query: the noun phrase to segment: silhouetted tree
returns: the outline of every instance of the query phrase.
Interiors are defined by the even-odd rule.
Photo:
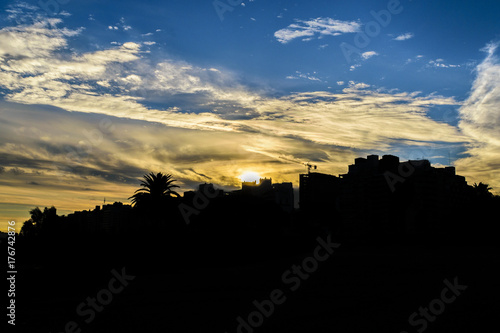
[[[34,223],[31,219],[24,222],[20,232],[20,234],[26,237],[31,237],[35,235],[36,233],[36,228]]]
[[[41,227],[43,216],[43,212],[39,209],[41,208],[37,207],[31,210],[30,211],[31,219],[33,223],[34,223],[36,227]]]
[[[25,221],[22,228],[21,229],[20,233],[24,236],[28,237],[32,237],[37,236],[41,227],[43,214],[39,207],[37,207],[29,211],[31,217],[29,220]]]
[[[136,190],[134,195],[129,198],[135,207],[148,207],[148,208],[156,206],[165,201],[165,199],[171,198],[174,196],[179,197],[180,195],[172,189],[180,187],[173,184],[176,180],[171,178],[174,176],[168,174],[158,173],[155,175],[152,171],[151,173],[144,175],[144,180],[142,180],[140,186],[143,188]]]
[[[58,227],[59,218],[57,214],[57,209],[53,206],[49,208],[45,207],[41,218],[41,232],[44,234],[55,236],[54,234],[59,232]]]
[[[31,218],[29,220],[25,221],[21,230],[21,234],[28,237],[38,236],[42,234],[47,234],[52,233],[56,230],[58,226],[57,221],[58,223],[57,209],[53,206],[49,208],[45,207],[43,211],[38,207],[31,210],[30,211]]]
[[[487,184],[481,182],[478,184],[474,183],[473,186],[476,196],[482,199],[487,198],[491,198],[494,196],[493,195],[490,191],[492,188]]]

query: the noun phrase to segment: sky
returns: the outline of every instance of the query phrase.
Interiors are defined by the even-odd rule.
[[[153,171],[172,174],[184,192],[206,182],[228,190],[239,188],[242,174],[252,172],[279,182],[292,182],[297,188],[299,175],[305,172],[304,162],[319,166],[317,171],[337,175],[345,172],[356,156],[394,154],[404,160],[426,158],[435,166],[453,165],[469,184],[476,182],[488,183],[496,194],[500,194],[500,2],[496,1],[365,0],[341,1],[184,0],[148,1],[37,0],[0,2],[0,230],[6,230],[8,220],[24,223],[33,207],[56,206],[60,215],[116,201],[128,203],[143,174]]]

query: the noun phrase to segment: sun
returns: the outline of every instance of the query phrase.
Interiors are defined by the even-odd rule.
[[[241,175],[240,176],[241,181],[246,182],[255,182],[253,181],[259,182],[260,178],[260,176],[257,172],[249,171],[247,172],[245,172]]]

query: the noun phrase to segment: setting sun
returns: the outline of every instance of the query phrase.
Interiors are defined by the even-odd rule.
[[[240,179],[244,182],[255,182],[253,181],[259,182],[260,178],[260,175],[256,172],[249,171],[244,173],[240,176]]]

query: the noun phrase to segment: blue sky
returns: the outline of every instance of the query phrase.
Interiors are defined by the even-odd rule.
[[[237,188],[242,172],[256,172],[273,180],[298,182],[298,173],[304,171],[303,163],[314,162],[322,172],[342,174],[355,157],[372,153],[398,155],[403,159],[426,158],[436,165],[454,164],[459,174],[467,176],[468,183],[483,181],[499,189],[500,102],[498,48],[500,34],[499,1],[235,1],[75,1],[3,1],[0,8],[0,176],[2,220],[26,217],[26,206],[56,206],[63,212],[92,207],[106,199],[127,201],[142,174],[153,170],[172,173],[186,191],[207,180],[227,189]]]

